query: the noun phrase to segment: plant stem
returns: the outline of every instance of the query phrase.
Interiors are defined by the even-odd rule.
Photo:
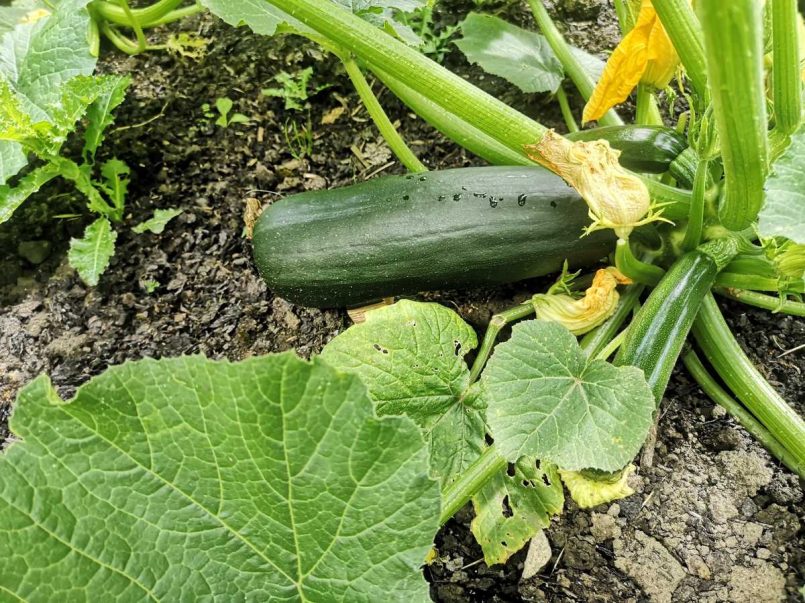
[[[354,14],[322,0],[266,0],[269,4],[278,7],[344,49],[353,53],[373,69],[378,68],[419,93],[437,102],[445,109],[463,120],[472,124],[482,132],[502,142],[524,156],[523,145],[532,144],[543,138],[546,128],[469,83],[395,38],[384,33]]]
[[[622,331],[611,340],[594,358],[598,360],[606,360],[616,352],[623,343],[628,333],[628,328]]]
[[[508,324],[515,321],[529,316],[535,313],[534,306],[529,302],[520,305],[494,315],[490,321],[483,340],[471,369],[470,378],[470,384],[474,383],[479,377],[494,346],[500,331]]]
[[[440,517],[440,525],[444,524],[458,512],[484,485],[496,475],[506,469],[508,462],[497,452],[496,447],[492,445],[484,450],[480,457],[463,472],[459,475],[457,479],[446,487],[442,494],[442,509]]]
[[[132,41],[127,37],[121,34],[111,25],[106,20],[100,23],[100,30],[109,41],[120,51],[130,55],[138,55],[146,49],[140,49],[139,45]]]
[[[180,6],[184,0],[159,0],[149,6],[137,9],[133,9],[131,12],[136,23],[141,27],[147,27],[164,16]],[[132,27],[134,24],[121,6],[105,0],[94,0],[91,5],[96,12],[105,20],[118,25]]]
[[[657,285],[665,274],[665,272],[662,268],[642,261],[633,255],[629,241],[624,239],[618,239],[616,247],[616,258],[615,265],[620,272],[637,283],[653,287]]]
[[[721,221],[726,228],[736,231],[746,228],[755,220],[763,202],[765,177],[767,173],[769,153],[764,76],[763,18],[761,4],[755,0],[701,0],[699,4],[704,34],[711,95],[721,145],[725,179],[725,192],[718,211]]]
[[[563,67],[566,73],[571,79],[585,100],[589,100],[595,87],[595,83],[578,59],[552,20],[541,0],[528,0],[536,23]],[[623,125],[623,122],[614,110],[610,110],[598,121],[602,125]]]
[[[637,87],[636,104],[636,111],[635,122],[639,125],[661,125],[662,121],[658,124],[655,120],[656,116],[652,114],[652,108],[656,110],[656,105],[654,105],[654,96],[653,87],[647,84],[639,83]]]
[[[533,162],[524,155],[513,150],[497,140],[482,132],[466,121],[455,116],[436,103],[380,70],[373,67],[372,72],[397,97],[419,116],[447,137],[472,153],[494,165],[513,165],[534,166]]]
[[[174,10],[155,20],[142,27],[148,28],[155,27],[171,23],[202,12],[206,9],[200,4],[195,4]]]
[[[796,316],[805,317],[805,303],[791,300],[785,300],[753,291],[720,287],[713,290],[718,294],[731,299],[753,306],[769,310],[778,313],[788,314]]]
[[[719,376],[749,410],[793,456],[797,463],[805,463],[805,423],[766,380],[751,362],[735,339],[722,315],[712,294],[708,294],[694,323],[693,332],[699,346]]]
[[[561,83],[556,92],[556,97],[559,103],[560,109],[564,120],[569,132],[573,133],[579,131],[579,127],[572,113],[567,96]]]
[[[773,90],[775,121],[775,128],[786,135],[792,135],[799,127],[801,121],[802,103],[802,91],[799,53],[797,0],[771,0],[773,31]]]
[[[415,173],[428,171],[407,145],[388,117],[372,90],[358,65],[352,57],[343,57],[342,61],[345,67],[346,71],[367,111],[390,148],[404,166],[410,171]]]
[[[710,162],[707,160],[701,160],[697,168],[692,195],[689,217],[684,239],[682,243],[682,249],[686,252],[695,249],[701,242],[703,227]]]
[[[731,415],[776,458],[801,478],[805,480],[805,464],[798,462],[796,458],[783,447],[777,439],[765,428],[739,403],[735,400],[719,385],[706,368],[696,353],[692,350],[683,355],[683,363],[691,375],[704,392],[711,400],[725,409]]]
[[[652,4],[676,50],[685,69],[694,91],[703,99],[707,93],[707,69],[702,31],[701,26],[691,5],[689,0],[653,0]]]
[[[780,283],[778,279],[774,277],[769,277],[755,274],[751,274],[736,272],[726,271],[720,273],[716,280],[716,285],[721,287],[757,291],[765,291],[776,292],[780,290]]]
[[[142,28],[137,20],[134,16],[127,0],[118,0],[119,4],[124,11],[132,29],[133,29],[137,43],[138,53],[141,53],[145,51],[148,45]]]
[[[614,339],[625,322],[638,304],[640,297],[645,289],[643,285],[636,284],[628,287],[621,296],[618,306],[614,314],[602,325],[584,336],[580,342],[580,346],[590,358],[597,358],[608,343]]]

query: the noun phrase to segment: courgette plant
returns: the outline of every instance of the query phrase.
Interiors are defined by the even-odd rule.
[[[176,600],[218,596],[310,601],[426,600],[427,588],[418,573],[436,529],[471,499],[476,512],[472,527],[489,563],[503,562],[562,510],[563,482],[579,505],[590,506],[627,495],[631,463],[651,427],[674,366],[680,356],[693,378],[792,471],[805,478],[805,423],[750,363],[727,326],[712,293],[784,313],[804,315],[805,214],[800,191],[805,175],[802,162],[800,24],[794,0],[771,0],[763,13],[756,0],[699,0],[697,13],[686,0],[615,2],[625,35],[597,82],[559,33],[539,0],[528,1],[554,59],[588,102],[581,120],[622,121],[612,108],[637,88],[637,122],[655,126],[663,113],[656,92],[677,77],[690,109],[674,126],[689,142],[660,176],[634,162],[627,170],[601,131],[568,139],[519,113],[423,56],[386,20],[388,10],[419,4],[405,0],[345,4],[342,0],[201,0],[228,23],[249,25],[259,34],[302,34],[341,58],[394,152],[412,172],[425,169],[366,91],[364,72],[371,71],[409,106],[452,139],[495,164],[531,167],[535,178],[565,179],[577,192],[561,192],[568,204],[587,203],[587,234],[604,243],[612,265],[585,276],[565,269],[550,290],[494,317],[470,366],[463,358],[479,344],[474,332],[452,309],[404,300],[366,313],[366,320],[337,335],[310,364],[285,353],[232,364],[193,358],[132,363],[112,369],[79,389],[74,400],[64,404],[43,376],[23,390],[10,425],[19,438],[0,459],[0,526],[13,537],[0,541],[0,591],[22,600],[46,600],[78,589],[89,598]],[[288,198],[267,212],[255,232],[258,261],[266,250],[258,235],[278,232],[271,220],[286,215],[285,227],[305,212],[327,212],[309,199],[300,211]],[[288,292],[326,305],[335,293],[304,273]],[[412,192],[419,181],[457,176],[420,174],[406,177]],[[495,345],[500,329],[516,320],[509,341]],[[372,286],[345,272],[350,289]],[[339,193],[350,202],[365,190]],[[576,121],[565,105],[569,130]]]

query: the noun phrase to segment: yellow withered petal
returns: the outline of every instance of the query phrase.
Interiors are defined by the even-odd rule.
[[[542,320],[547,320],[561,324],[575,335],[582,335],[597,327],[609,318],[616,310],[620,298],[616,288],[620,284],[629,284],[633,282],[613,267],[597,270],[592,284],[586,291],[584,297],[577,299],[565,294],[538,294],[532,297],[532,301],[537,317]]]
[[[622,499],[633,494],[633,490],[627,483],[628,477],[634,472],[635,466],[630,464],[623,471],[619,479],[613,482],[601,482],[590,479],[578,472],[560,470],[559,474],[564,484],[579,507],[588,508]]]
[[[649,191],[640,178],[624,169],[618,162],[620,152],[611,148],[606,140],[571,142],[550,129],[536,145],[526,145],[524,148],[529,157],[559,175],[583,197],[589,208],[593,224],[588,228],[588,232],[605,228],[613,228],[619,237],[626,238],[633,228],[656,219],[649,215],[651,208]]]
[[[40,9],[36,9],[26,14],[19,22],[21,24],[30,24],[35,23],[43,18],[50,16],[50,11],[46,9],[42,8]]]
[[[659,88],[665,87],[673,76],[679,63],[678,56],[652,5],[651,0],[643,0],[635,27],[620,41],[607,62],[605,69],[584,110],[582,119],[583,123],[599,119],[612,107],[625,101],[633,90],[641,81]]]

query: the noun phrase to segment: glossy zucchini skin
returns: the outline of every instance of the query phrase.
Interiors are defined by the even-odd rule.
[[[276,294],[296,304],[314,307],[356,306],[385,297],[431,290],[497,285],[559,271],[566,257],[573,266],[589,265],[606,256],[614,247],[614,235],[603,230],[581,238],[583,228],[590,223],[587,206],[576,192],[555,175],[539,167],[484,167],[455,169],[414,175],[385,177],[334,190],[302,193],[280,200],[264,211],[254,229],[254,256],[261,275]]]
[[[669,170],[672,162],[689,147],[686,137],[669,128],[661,126],[647,126],[625,125],[594,128],[566,135],[568,139],[575,141],[591,141],[601,139],[607,140],[613,148],[621,151],[620,162],[625,168],[642,173],[663,173]]]
[[[669,381],[671,373],[706,294],[710,291],[719,272],[718,264],[711,256],[696,249],[680,257],[667,272],[636,315],[629,328],[626,338],[614,361],[617,366],[628,365],[635,366],[643,370],[647,381],[659,404]]]

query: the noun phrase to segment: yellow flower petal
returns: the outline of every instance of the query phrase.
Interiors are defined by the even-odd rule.
[[[532,303],[539,319],[552,321],[563,325],[575,335],[581,335],[590,331],[604,322],[614,313],[618,305],[619,297],[616,287],[620,284],[629,284],[633,282],[614,268],[610,267],[597,271],[592,284],[586,291],[584,297],[576,299],[569,295],[559,294],[538,294],[532,297]]]
[[[612,107],[626,100],[633,89],[641,82],[660,88],[667,86],[679,64],[679,57],[650,0],[643,0],[635,27],[624,37],[608,60],[604,72],[584,110],[582,123],[599,119]]]
[[[633,228],[647,222],[644,218],[651,210],[650,195],[646,186],[638,177],[624,169],[618,162],[620,152],[611,148],[606,140],[570,142],[550,129],[537,145],[526,145],[524,148],[529,157],[559,175],[569,184],[577,190],[587,203],[593,223],[588,232],[604,228],[613,228],[620,238],[626,238]]]
[[[30,24],[35,23],[43,18],[47,17],[51,14],[49,10],[43,8],[41,9],[36,9],[26,14],[19,22],[21,24]]]

